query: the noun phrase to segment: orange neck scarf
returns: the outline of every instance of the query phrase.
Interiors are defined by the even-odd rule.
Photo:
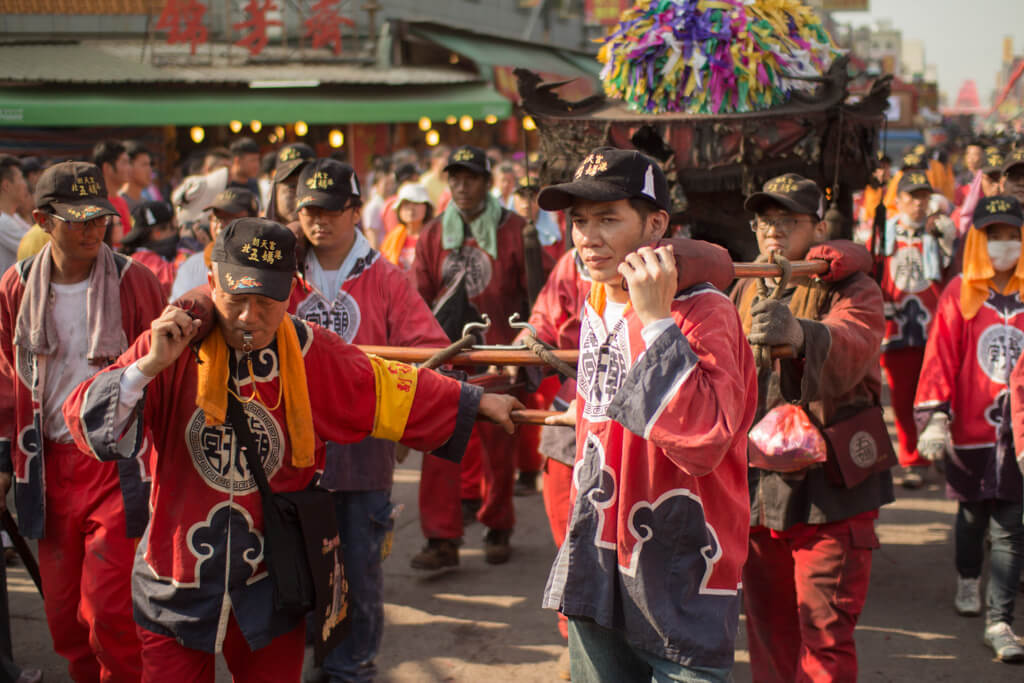
[[[380,252],[387,260],[393,264],[398,265],[400,256],[405,244],[407,237],[407,228],[402,224],[400,224],[389,233],[380,246]]]
[[[283,397],[288,435],[291,447],[292,465],[296,467],[310,467],[314,465],[315,441],[311,407],[306,379],[306,370],[295,327],[289,316],[285,316],[277,330],[276,337],[279,366],[279,391],[284,393]],[[228,399],[229,365],[229,349],[218,325],[214,325],[213,329],[200,346],[196,406],[204,411],[207,426],[223,425],[226,417]],[[255,390],[255,376],[251,386]]]
[[[960,309],[965,320],[969,320],[976,316],[989,296],[989,290],[994,288],[993,279],[995,275],[988,252],[987,232],[972,227],[968,231],[964,252],[963,266],[960,296]],[[1024,300],[1024,257],[1017,261],[1016,268],[1002,294],[1009,294],[1015,292]]]

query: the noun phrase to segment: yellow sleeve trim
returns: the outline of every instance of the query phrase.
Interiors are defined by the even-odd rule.
[[[376,392],[376,407],[372,437],[393,441],[399,441],[404,433],[415,395],[418,378],[417,370],[408,364],[387,360],[370,354],[369,359],[373,368]]]

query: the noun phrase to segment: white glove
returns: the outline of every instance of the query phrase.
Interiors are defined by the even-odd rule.
[[[917,449],[921,456],[931,461],[941,461],[944,455],[952,454],[953,450],[949,424],[949,418],[945,413],[935,412],[932,416],[924,429],[918,436]]]

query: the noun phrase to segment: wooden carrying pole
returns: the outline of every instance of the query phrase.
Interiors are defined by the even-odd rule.
[[[532,366],[547,365],[544,361],[528,349],[473,349],[461,352],[444,362],[457,366],[491,365],[506,366]],[[391,360],[408,363],[423,363],[443,349],[359,345],[363,352]],[[782,267],[773,263],[734,263],[736,278],[766,278],[781,277]],[[828,272],[828,262],[821,260],[795,261],[791,263],[791,277],[822,275]],[[555,357],[571,365],[576,365],[578,361],[578,350],[552,350]],[[795,355],[790,347],[777,347],[772,350],[772,358],[791,358]]]
[[[734,263],[735,274],[736,278],[769,278],[781,276],[781,267],[773,263]],[[811,275],[823,275],[827,273],[829,268],[828,263],[823,260],[813,260],[811,261],[797,261],[791,262],[791,277],[797,277]]]

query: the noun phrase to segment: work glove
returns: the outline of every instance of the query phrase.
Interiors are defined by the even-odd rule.
[[[792,313],[787,303],[774,299],[764,299],[754,304],[751,310],[752,321],[748,341],[753,345],[771,346],[790,345],[798,354],[803,350],[804,338],[803,330],[797,319]]]
[[[917,445],[917,450],[921,456],[933,462],[941,462],[944,456],[953,452],[952,443],[950,432],[949,418],[945,413],[937,412],[931,416],[926,426],[919,434]]]

